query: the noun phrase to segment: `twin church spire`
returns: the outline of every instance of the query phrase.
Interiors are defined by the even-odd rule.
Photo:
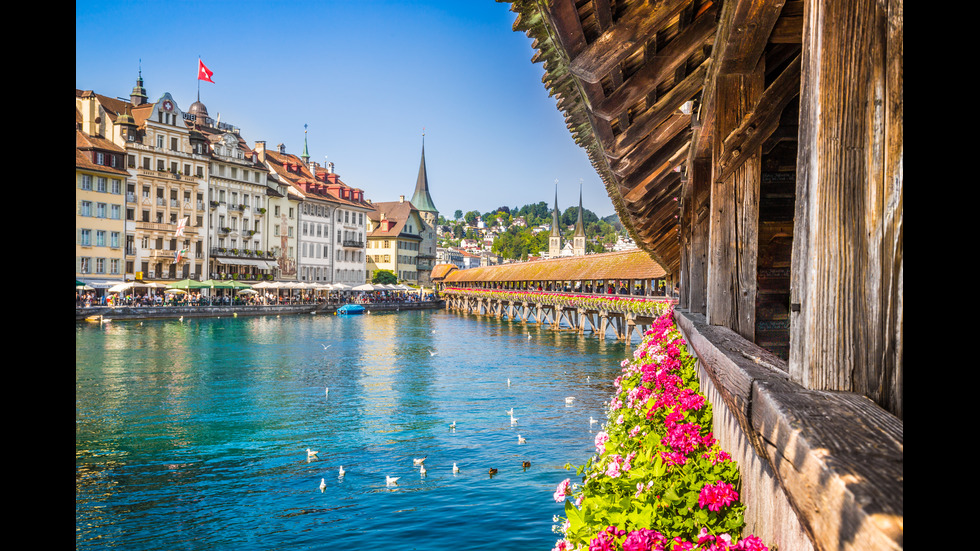
[[[560,213],[557,200],[557,179],[556,184],[555,200],[553,212],[551,233],[549,239],[549,258],[556,258],[560,256],[568,256],[569,254],[564,248],[563,238],[561,230]],[[580,198],[576,224],[572,237],[571,256],[582,256],[586,254],[585,247],[586,237],[584,225],[584,219],[582,201],[582,190],[580,185]]]

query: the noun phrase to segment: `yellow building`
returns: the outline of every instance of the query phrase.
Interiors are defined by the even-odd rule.
[[[124,213],[125,209],[124,187],[128,174],[123,167],[125,162],[125,150],[108,140],[76,130],[76,279],[96,288],[105,288],[124,281],[125,257],[124,253],[125,235]]]
[[[367,271],[371,278],[376,270],[387,269],[395,273],[399,281],[410,284],[419,284],[418,266],[420,249],[423,242],[423,237],[427,227],[419,210],[402,196],[399,201],[374,203],[374,210],[368,214],[367,261]]]

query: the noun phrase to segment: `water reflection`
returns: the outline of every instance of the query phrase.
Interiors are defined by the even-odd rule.
[[[443,549],[467,540],[469,548],[551,548],[551,515],[560,513],[550,496],[566,462],[583,463],[593,449],[589,416],[600,417],[626,344],[528,325],[438,312],[402,312],[353,317],[305,316],[116,322],[112,331],[82,323],[76,327],[76,548],[124,546],[133,549],[169,549],[174,546],[256,548],[323,546],[312,534],[328,534],[331,547],[360,548],[366,545]],[[454,526],[433,531],[432,519],[455,518]],[[425,477],[411,459],[427,456]],[[305,449],[319,449],[318,461],[307,461]],[[398,486],[387,487],[385,476],[400,476]],[[505,522],[486,510],[507,511]],[[404,525],[386,526],[393,517],[402,518]],[[512,424],[506,410],[512,408],[518,421]],[[577,397],[570,407],[563,402],[569,394]]]

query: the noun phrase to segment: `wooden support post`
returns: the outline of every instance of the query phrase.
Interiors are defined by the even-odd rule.
[[[903,0],[807,0],[804,11],[802,76],[791,294],[790,378],[807,388],[850,391],[867,396],[902,419],[903,410]]]
[[[689,271],[687,282],[682,282],[681,291],[682,295],[687,295],[686,305],[691,312],[705,314],[707,305],[707,284],[708,260],[707,249],[709,240],[710,218],[711,161],[707,158],[695,158],[691,164],[690,185],[691,214],[692,226],[690,238]]]
[[[764,87],[762,62],[753,73],[745,75],[719,75],[716,82],[716,127],[712,147],[712,161],[713,171],[711,187],[710,243],[708,260],[707,315],[708,324],[726,326],[753,342],[755,330],[755,305],[757,285],[758,212],[761,175],[761,147],[740,154],[752,156],[730,176],[721,181],[714,178],[721,170],[719,163],[722,153],[722,141],[755,107]]]

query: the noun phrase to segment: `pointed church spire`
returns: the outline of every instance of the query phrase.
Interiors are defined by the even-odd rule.
[[[309,166],[309,162],[310,156],[308,150],[307,136],[308,130],[307,131],[308,125],[304,123],[304,148],[303,153],[301,157],[306,165]]]
[[[431,198],[428,187],[426,167],[424,152],[424,130],[423,128],[422,141],[422,151],[420,165],[415,190],[411,201],[412,205],[421,211],[438,212]]]
[[[560,212],[558,208],[557,199],[557,178],[555,182],[556,185],[555,198],[552,221],[551,236],[554,237],[561,237],[560,224]]]

